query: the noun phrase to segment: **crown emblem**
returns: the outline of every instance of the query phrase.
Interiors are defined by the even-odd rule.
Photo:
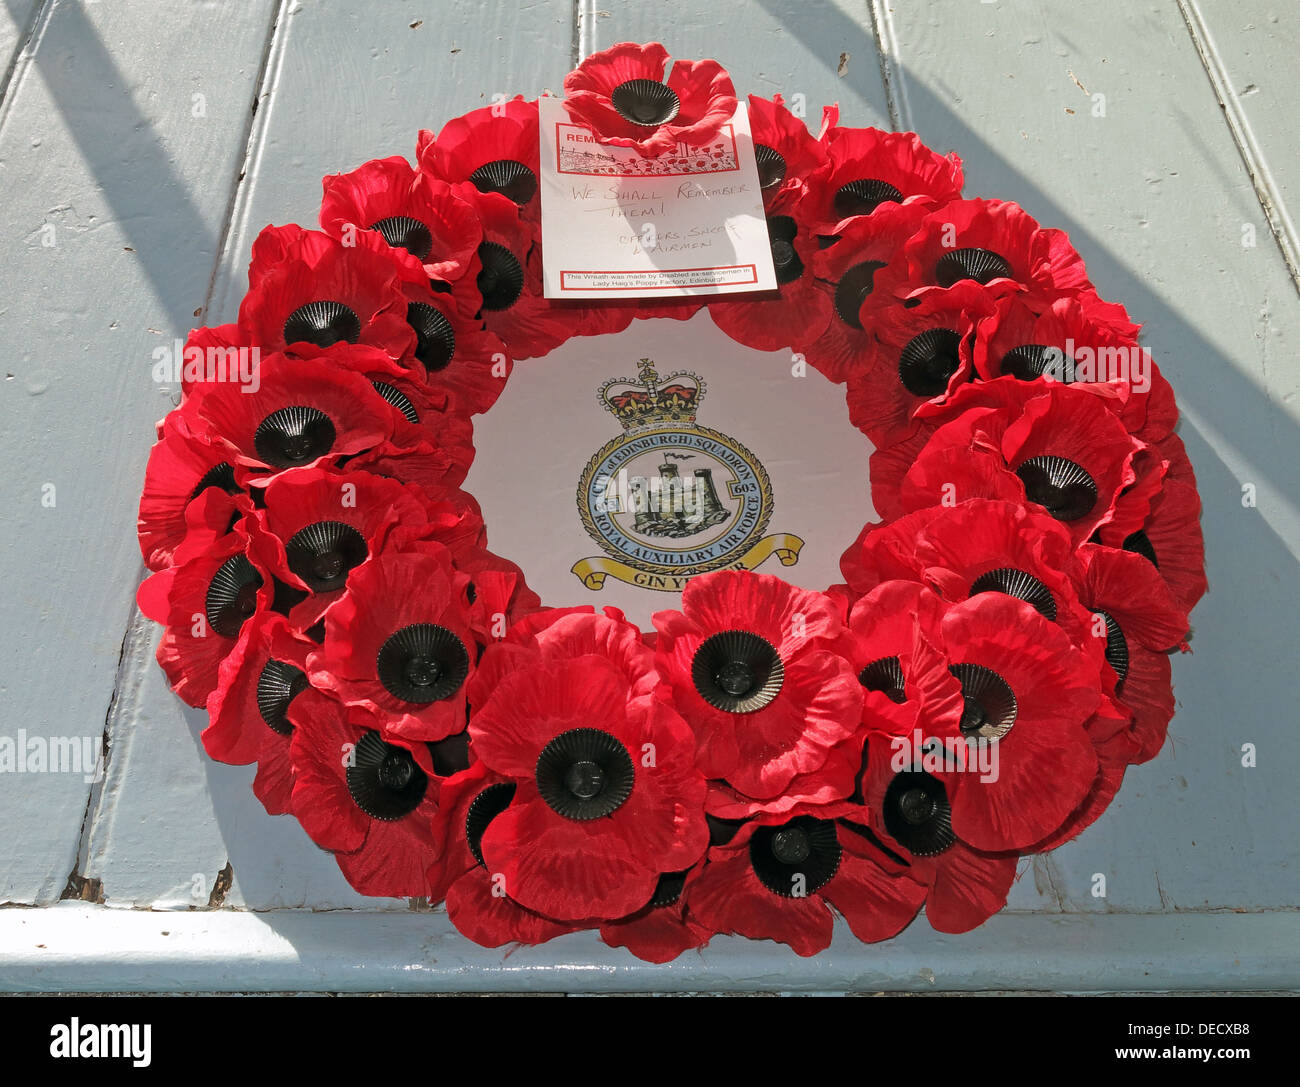
[[[598,399],[604,408],[614,414],[626,431],[668,423],[691,423],[695,421],[699,403],[705,394],[707,384],[697,375],[687,371],[676,371],[662,378],[657,374],[653,361],[643,357],[639,362],[638,379],[615,378],[605,382],[598,391]]]

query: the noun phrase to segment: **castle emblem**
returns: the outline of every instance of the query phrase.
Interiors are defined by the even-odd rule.
[[[795,564],[804,541],[787,533],[763,537],[773,512],[773,489],[762,463],[737,440],[695,422],[707,385],[698,374],[679,370],[660,378],[651,359],[641,359],[637,379],[615,378],[601,385],[597,401],[619,421],[623,433],[606,444],[589,461],[578,485],[577,504],[584,528],[606,554],[579,560],[572,569],[590,590],[600,590],[608,577],[653,590],[680,591],[689,577],[719,569],[753,569],[774,554],[786,566]]]

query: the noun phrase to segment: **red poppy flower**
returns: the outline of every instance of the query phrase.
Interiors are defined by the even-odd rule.
[[[658,633],[655,650],[661,672],[672,687],[675,704],[695,731],[699,766],[709,778],[722,779],[750,798],[766,801],[790,792],[797,778],[805,788],[818,782],[818,773],[839,768],[830,754],[855,736],[860,728],[862,693],[850,663],[836,651],[845,633],[838,609],[828,597],[791,586],[777,578],[745,572],[721,571],[691,579],[682,593],[682,611],[660,611],[652,617]],[[844,796],[851,789],[851,780],[838,782]]]
[[[1072,581],[1075,566],[1074,544],[1066,528],[1036,507],[985,499],[972,499],[950,507],[940,507],[936,515],[926,521],[915,541],[916,575],[948,601],[956,603],[986,592],[1000,592],[1031,604],[1042,616],[1062,628],[1077,647],[1095,648],[1091,613],[1081,604]]]
[[[1134,716],[1130,730],[1134,748],[1129,762],[1146,762],[1160,751],[1174,708],[1168,652],[1182,645],[1188,629],[1187,616],[1152,565],[1140,555],[1084,543],[1079,550],[1078,593],[1084,605],[1094,613],[1093,635],[1104,644],[1108,669],[1105,689]]]
[[[874,735],[869,740],[865,794],[871,829],[888,850],[906,859],[910,876],[926,886],[925,917],[935,931],[958,934],[978,927],[1006,904],[1008,893],[1014,881],[1018,857],[1012,853],[988,853],[973,848],[956,836],[951,825],[952,811],[943,781],[898,756],[897,748],[884,736]]]
[[[482,836],[481,849],[488,871],[502,875],[505,893],[525,907],[560,920],[625,917],[649,901],[661,873],[686,869],[702,855],[709,838],[703,808],[706,783],[694,766],[691,730],[665,701],[652,695],[634,697],[623,673],[609,658],[592,654],[567,660],[538,662],[505,675],[486,702],[476,707],[469,726],[474,750],[487,767],[515,781],[516,794],[509,808],[492,821]]]
[[[450,184],[414,170],[402,155],[366,163],[350,173],[327,176],[323,180],[324,193],[319,218],[322,230],[334,239],[363,246],[390,258],[397,266],[402,280],[425,284],[432,278],[449,284],[477,274],[474,264],[483,233],[474,208],[457,195]]]
[[[1139,479],[1134,458],[1147,447],[1127,432],[1119,419],[1094,395],[1061,383],[1026,383],[1007,376],[992,382],[965,385],[949,399],[936,420],[951,419],[937,428],[904,476],[898,492],[904,510],[982,497],[1033,503],[1042,506],[1068,529],[1076,543],[1082,542],[1101,526],[1114,521],[1123,491]],[[1146,470],[1164,471],[1158,461]]]
[[[910,309],[898,303],[875,311],[874,330],[881,343],[873,349],[880,361],[850,374],[846,394],[850,420],[877,447],[887,446],[908,436],[917,417],[926,415],[972,378],[972,348],[978,323],[993,313],[995,300],[983,286],[969,281],[956,284],[950,291],[934,292]]]
[[[475,313],[467,315],[455,296],[408,288],[407,320],[416,333],[413,367],[428,387],[448,399],[451,409],[469,415],[485,412],[495,403],[513,369],[513,361],[500,337],[484,328],[476,310],[482,299],[475,292]]]
[[[431,900],[446,899],[449,918],[462,934],[486,948],[512,943],[534,945],[582,927],[571,923],[558,922],[526,909],[502,893],[502,882],[485,868],[480,843],[487,826],[508,807],[515,795],[515,784],[479,762],[443,782],[432,830],[436,860],[430,870]]]
[[[819,336],[809,341],[796,341],[793,347],[827,378],[838,383],[857,373],[865,378],[880,365],[875,351],[874,310],[893,301],[892,295],[880,293],[880,272],[892,260],[898,259],[903,243],[913,234],[926,211],[923,205],[885,204],[870,216],[854,220],[835,243],[815,254],[812,265],[815,278],[832,303],[832,316]]]
[[[764,817],[745,824],[728,844],[713,846],[698,876],[691,881],[689,914],[709,932],[732,933],[755,939],[770,939],[786,944],[804,958],[825,949],[831,942],[835,911],[842,915],[859,941],[874,942],[895,936],[914,918],[925,897],[925,886],[862,834],[840,821],[801,815],[794,818]]]
[[[688,872],[669,873],[661,876],[648,903],[628,917],[604,922],[600,927],[601,939],[610,947],[624,947],[641,960],[658,964],[670,962],[687,950],[704,947],[712,934],[693,919],[689,911],[687,889],[692,875],[701,870],[697,867]]]
[[[713,322],[735,341],[758,350],[776,350],[818,340],[831,320],[832,306],[830,295],[814,280],[812,268],[817,248],[815,237],[789,212],[794,209],[787,203],[774,203],[767,214],[767,226],[778,286],[776,296],[761,296],[752,301],[733,296],[722,296],[708,304]]]
[[[1136,343],[1136,325],[1131,333],[1117,331],[1099,308],[1080,297],[1062,296],[1038,313],[1018,295],[1000,299],[995,317],[982,322],[973,350],[974,365],[981,378],[990,381],[1007,374],[1028,382],[1041,377],[1074,384],[1103,398],[1130,431],[1145,441],[1157,441],[1169,433],[1178,417],[1171,389],[1147,352]]]
[[[185,512],[192,501],[211,486],[232,494],[239,492],[227,449],[210,440],[193,437],[180,411],[172,411],[164,419],[159,440],[150,453],[139,510],[138,537],[146,566],[154,572],[171,565],[174,553],[185,539],[186,527]]]
[[[231,532],[226,529],[237,509],[235,499],[211,487],[195,499],[186,511],[187,537],[173,555],[174,565],[150,576],[138,589],[137,602],[144,615],[165,627],[156,655],[175,693],[190,706],[201,707],[217,686],[220,662],[235,649],[248,619],[269,609],[274,588],[270,571],[260,566],[249,544],[252,508],[243,498],[245,516]]]
[[[1051,299],[1067,291],[1090,288],[1083,261],[1061,230],[1044,229],[1015,203],[975,199],[952,202],[927,214],[903,249],[902,260],[893,262],[877,277],[876,290],[888,295],[911,297],[921,290],[944,289],[969,278],[983,284],[997,295],[1022,292]]]
[[[353,572],[344,595],[324,613],[324,644],[310,657],[310,680],[348,705],[361,707],[378,718],[385,740],[436,741],[461,731],[465,722],[465,682],[473,670],[473,640],[467,624],[466,576],[453,570],[450,551],[428,541],[417,551],[387,551]]]
[[[1180,607],[1190,612],[1207,590],[1203,537],[1200,522],[1201,504],[1192,468],[1181,439],[1172,434],[1157,444],[1157,449],[1167,467],[1159,492],[1150,498],[1149,509],[1140,525],[1104,525],[1098,535],[1101,543],[1140,554],[1157,568]]]
[[[770,100],[754,95],[748,96],[748,112],[765,209],[771,209],[801,195],[806,187],[809,175],[826,163],[825,145],[809,132],[805,122],[786,109],[781,94],[774,94]]]
[[[653,651],[645,644],[641,631],[616,608],[608,607],[600,615],[589,605],[575,608],[547,609],[527,615],[522,622],[513,623],[484,656],[468,691],[471,705],[484,705],[506,675],[522,667],[532,667],[544,661],[551,664],[593,655],[599,656],[615,666],[628,686],[631,697],[652,693],[660,684]]]
[[[291,702],[286,715],[293,728],[290,750],[294,779],[292,798],[293,812],[315,844],[335,852],[335,858],[348,883],[361,894],[377,896],[422,896],[428,893],[428,870],[433,860],[432,822],[437,808],[438,782],[421,769],[408,745],[386,742],[363,711],[341,705],[319,691],[309,688]]]
[[[849,615],[849,654],[864,691],[863,721],[869,732],[909,737],[921,721],[950,713],[957,704],[958,694],[949,684],[934,682],[933,654],[927,655],[927,640],[938,641],[937,631],[946,607],[936,594],[916,581],[884,581],[858,600]]]
[[[632,148],[647,159],[676,149],[681,144],[698,148],[713,139],[736,111],[737,101],[729,75],[715,60],[675,61],[666,81],[663,77],[669,55],[660,43],[644,45],[626,42],[591,55],[564,78],[565,108],[573,120],[593,133],[601,143]]]
[[[541,609],[541,598],[527,586],[523,572],[517,565],[483,548],[474,548],[464,557],[457,556],[457,568],[469,576],[469,624],[481,645],[489,645],[498,640],[519,620]]]
[[[234,466],[238,485],[264,485],[272,472],[293,467],[313,467],[374,448],[392,435],[399,416],[362,375],[340,369],[321,359],[293,359],[280,353],[264,357],[258,371],[259,383],[256,391],[234,385],[211,385],[184,404],[181,409],[190,432],[207,436],[220,442]]]
[[[874,128],[831,128],[823,136],[827,162],[808,177],[802,210],[819,234],[830,236],[842,233],[855,217],[869,215],[882,205],[908,203],[931,207],[959,200],[964,177],[960,160],[955,154],[941,155],[929,149],[915,133],[882,131]]]
[[[964,760],[935,773],[946,789],[952,809],[952,830],[968,845],[989,852],[1018,849],[1032,845],[1060,827],[1085,796],[1097,771],[1097,759],[1084,726],[1101,702],[1098,670],[1062,631],[1025,602],[1000,593],[982,593],[948,608],[941,623],[942,644],[938,646],[962,695],[962,712],[925,722],[925,740],[936,740],[960,760],[959,744],[968,753]],[[971,744],[985,744],[997,766],[977,773],[969,756]]]
[[[209,723],[200,735],[206,751],[215,760],[232,764],[258,763],[252,790],[271,815],[286,814],[291,808],[292,777],[289,750],[292,726],[287,717],[288,707],[309,685],[306,675],[307,655],[314,647],[311,641],[293,632],[285,618],[273,612],[259,614],[248,623],[248,632],[220,664],[217,689],[207,699]]]
[[[405,321],[405,304],[395,266],[391,257],[362,246],[347,246],[321,232],[300,230],[288,243],[279,235],[275,246],[255,247],[249,273],[250,289],[241,304],[237,324],[241,336],[264,352],[291,351],[296,344],[324,347],[340,342],[363,343],[383,349],[395,359],[409,352],[413,334]],[[276,259],[266,264],[260,258],[263,253],[273,254]]]
[[[488,330],[501,338],[512,358],[523,359],[545,355],[573,335],[576,325],[586,321],[589,316],[581,306],[570,309],[553,304],[544,297],[539,242],[535,242],[530,228],[513,205],[502,197],[476,195],[474,202],[484,227],[484,241],[479,250],[481,265],[477,285],[482,298],[482,317]]]
[[[1103,740],[1092,734],[1094,750],[1098,760],[1098,769],[1092,785],[1080,804],[1059,829],[1023,852],[1041,853],[1052,850],[1075,838],[1095,822],[1106,810],[1119,789],[1132,754],[1132,738],[1123,727],[1129,722],[1129,715],[1108,699],[1103,699],[1103,707],[1094,717],[1093,722],[1101,722],[1102,727],[1098,732],[1106,732],[1118,721],[1122,729]]]
[[[340,597],[353,573],[385,549],[391,528],[399,524],[408,529],[428,523],[431,510],[426,507],[423,490],[365,471],[327,472],[317,467],[280,472],[266,488],[262,522],[266,531],[258,534],[252,545],[263,565],[285,584],[299,591],[305,598],[290,612],[296,629],[307,629],[317,622],[327,607]]]
[[[421,130],[417,142],[417,160],[422,171],[430,177],[453,183],[470,182],[480,193],[500,195],[517,206],[523,219],[539,234],[541,215],[539,188],[539,126],[537,102],[516,98],[473,111],[445,123],[435,138],[431,132]]]

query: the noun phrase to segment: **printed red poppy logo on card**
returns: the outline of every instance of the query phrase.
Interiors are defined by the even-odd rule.
[[[778,941],[804,956],[826,949],[837,917],[863,942],[891,938],[923,911],[936,931],[966,933],[1004,906],[1020,857],[1056,848],[1102,817],[1129,767],[1159,754],[1174,710],[1169,654],[1187,648],[1189,612],[1206,590],[1195,476],[1176,430],[1175,398],[1122,305],[1102,300],[1068,239],[1007,201],[963,199],[960,160],[927,148],[915,134],[843,127],[833,106],[816,134],[777,97],[741,102],[716,61],[670,61],[662,45],[624,43],[584,60],[549,105],[514,98],[419,134],[415,165],[393,156],[326,179],[319,230],[269,226],[254,243],[248,291],[234,324],[194,330],[177,351],[185,398],[160,424],[140,500],[141,610],[163,627],[157,657],[179,698],[210,713],[202,742],[215,760],[258,766],[253,791],[271,814],[292,814],[361,894],[442,900],[455,927],[481,945],[535,944],[584,927],[647,961],[666,962],[724,932]],[[656,294],[654,282],[611,298],[547,298],[543,226],[545,111],[555,108],[571,136],[556,162],[574,178],[637,170],[649,183],[745,165],[776,288],[758,292],[715,278]]]

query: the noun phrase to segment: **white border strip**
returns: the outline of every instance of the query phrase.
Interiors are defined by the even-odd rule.
[[[541,947],[491,951],[477,947],[456,933],[442,913],[381,914],[356,911],[189,912],[178,913],[123,910],[70,902],[46,909],[0,909],[0,991],[77,992],[241,991],[550,992],[833,992],[1034,990],[1059,992],[1300,990],[1300,912],[1051,915],[1000,913],[972,934],[945,937],[919,919],[897,939],[863,947],[842,926],[828,952],[803,960],[780,945],[718,936],[704,952],[689,952],[664,967],[640,963],[623,950],[604,947],[590,931],[564,937]]]

